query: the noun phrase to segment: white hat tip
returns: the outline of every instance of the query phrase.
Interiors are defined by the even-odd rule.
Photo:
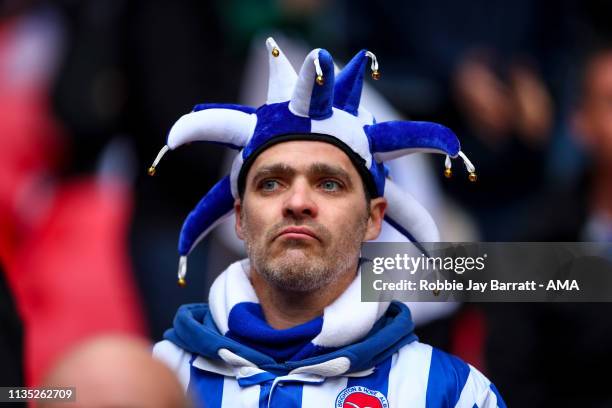
[[[184,279],[186,275],[187,269],[187,256],[184,256],[184,255],[179,257],[178,276],[179,279]]]
[[[269,50],[270,50],[275,47],[277,47],[277,43],[275,41],[272,37],[268,37],[266,40],[266,45]]]

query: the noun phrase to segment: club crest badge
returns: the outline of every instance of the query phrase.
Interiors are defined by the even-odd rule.
[[[389,406],[387,399],[380,391],[372,390],[362,386],[354,386],[345,389],[338,395],[334,407],[337,408],[388,408]]]

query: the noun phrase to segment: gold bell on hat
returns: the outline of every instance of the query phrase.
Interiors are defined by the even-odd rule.
[[[186,286],[186,282],[185,278],[187,269],[187,255],[182,255],[184,256],[180,256],[179,260],[178,277],[178,284],[181,288]]]
[[[165,154],[169,151],[169,147],[168,145],[164,145],[161,149],[150,167],[149,167],[147,172],[149,176],[154,176],[156,173],[156,167]]]
[[[477,176],[475,172],[470,172],[468,177],[469,181],[474,182],[478,181],[477,180]]]
[[[374,70],[371,74],[371,77],[375,80],[379,80],[381,76],[380,72],[378,70]]]
[[[452,176],[452,172],[451,168],[446,168],[444,171],[444,176],[447,178],[451,178]]]
[[[324,84],[324,79],[322,75],[317,75],[316,78],[316,83],[321,86]]]
[[[278,48],[274,47],[271,52],[273,57],[278,57],[280,54],[280,52]]]

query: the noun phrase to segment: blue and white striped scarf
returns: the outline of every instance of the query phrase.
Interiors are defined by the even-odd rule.
[[[359,273],[343,294],[325,309],[322,316],[299,326],[284,330],[273,329],[265,321],[261,307],[249,279],[249,264],[247,259],[233,264],[216,279],[210,290],[209,305],[201,304],[184,305],[180,308],[174,322],[174,327],[165,333],[166,338],[184,349],[207,358],[219,359],[219,349],[227,349],[265,370],[280,373],[342,357],[347,357],[351,365],[346,367],[346,371],[358,371],[372,367],[404,345],[416,340],[409,310],[401,304],[384,302],[361,302]]]

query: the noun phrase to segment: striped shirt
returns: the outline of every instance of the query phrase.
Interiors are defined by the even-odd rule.
[[[210,408],[241,407],[361,407],[408,407],[439,408],[443,407],[478,408],[506,407],[494,385],[475,368],[455,357],[423,343],[413,342],[405,346],[372,369],[345,375],[326,376],[325,370],[307,369],[285,375],[277,376],[255,367],[246,360],[235,359],[236,365],[210,360],[185,351],[166,339],[154,346],[154,355],[166,363],[175,371],[186,391],[190,393],[198,406]]]
[[[400,302],[361,302],[359,273],[347,289],[314,320],[289,329],[277,330],[268,325],[248,276],[249,266],[247,260],[231,264],[217,279],[210,290],[209,303],[184,305],[179,308],[172,328],[165,333],[165,339],[154,346],[154,354],[175,371],[183,386],[199,407],[335,407],[339,408],[438,407],[492,408],[505,406],[495,387],[476,369],[457,358],[418,341],[409,308]]]

